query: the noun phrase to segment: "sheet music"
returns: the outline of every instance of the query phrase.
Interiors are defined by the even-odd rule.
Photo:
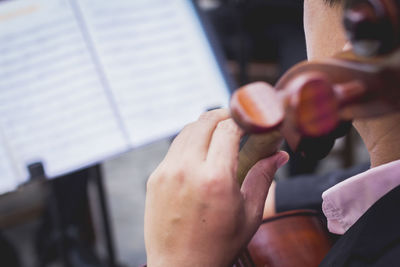
[[[134,146],[142,145],[156,139],[177,133],[186,124],[194,120],[209,107],[226,106],[229,98],[227,87],[217,66],[205,36],[195,16],[192,4],[186,0],[82,0],[78,1],[84,15],[85,23],[88,27],[114,95],[122,117],[130,136],[130,140]]]
[[[33,0],[29,1],[0,1],[0,194],[27,180],[28,176],[26,166],[40,160],[44,165],[47,176],[55,177],[101,161],[127,150],[176,133],[186,124],[194,120],[208,108],[227,105],[229,93],[191,2],[186,0]]]
[[[23,168],[28,164],[38,160],[43,162],[48,176],[52,177],[63,174],[103,159],[128,148],[128,141],[121,131],[119,123],[115,118],[115,112],[110,105],[97,69],[69,2],[62,0],[38,0],[34,1],[13,1],[2,3],[0,15],[0,124],[11,147]],[[23,176],[27,177],[26,170]]]

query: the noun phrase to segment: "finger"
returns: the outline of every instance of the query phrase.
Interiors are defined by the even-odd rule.
[[[202,114],[197,121],[187,125],[180,133],[175,139],[171,145],[168,153],[168,157],[176,158],[189,157],[194,157],[198,159],[205,160],[212,135],[219,122],[229,118],[230,114],[227,109],[217,109]]]
[[[245,201],[246,215],[250,222],[248,223],[256,223],[260,221],[262,217],[265,202],[268,192],[269,188],[271,184],[276,171],[288,161],[289,155],[285,152],[281,151],[276,153],[272,156],[265,159],[261,160],[254,165],[250,170],[247,175],[243,183],[241,190],[243,196]]]
[[[263,219],[270,217],[276,214],[275,192],[276,190],[276,182],[274,181],[272,181],[268,191],[266,201],[265,200],[265,205],[263,211]]]
[[[208,152],[206,162],[212,164],[215,166],[224,166],[233,170],[237,163],[239,150],[239,146],[240,140],[244,133],[231,118],[223,121],[219,122],[212,136]],[[235,176],[232,178],[236,178]]]

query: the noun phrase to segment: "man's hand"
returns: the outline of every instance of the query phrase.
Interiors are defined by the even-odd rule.
[[[277,169],[288,161],[288,155],[284,152],[279,152],[269,158],[259,161],[249,172],[241,188],[238,183],[236,177],[239,143],[243,133],[230,118],[228,110],[214,110],[204,114],[195,122],[186,126],[173,142],[165,158],[148,180],[145,217],[145,240],[149,267],[158,266],[227,266],[233,262],[240,251],[248,242],[257,229],[261,221],[265,201],[270,184]]]

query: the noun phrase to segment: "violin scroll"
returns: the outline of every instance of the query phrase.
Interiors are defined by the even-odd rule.
[[[400,1],[396,0],[346,0],[343,19],[343,23],[349,40],[352,44],[355,53],[361,56],[369,57],[386,54],[392,51],[400,45]]]

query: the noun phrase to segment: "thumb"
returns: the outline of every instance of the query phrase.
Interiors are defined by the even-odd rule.
[[[245,201],[246,212],[248,219],[253,220],[257,220],[252,223],[257,223],[262,217],[265,202],[268,192],[270,186],[276,171],[288,161],[289,157],[287,153],[283,151],[279,151],[270,157],[261,160],[256,163],[250,170],[246,176],[241,188],[241,191]]]

